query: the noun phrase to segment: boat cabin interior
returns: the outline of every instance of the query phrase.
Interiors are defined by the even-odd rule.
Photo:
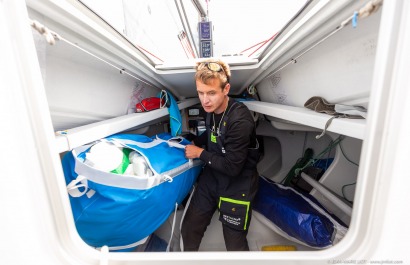
[[[381,147],[376,147],[381,126],[377,121],[387,115],[383,108],[388,93],[379,79],[389,73],[387,57],[396,49],[390,44],[400,38],[399,28],[392,30],[405,11],[402,6],[377,0],[327,1],[323,0],[273,1],[167,0],[155,1],[27,0],[14,3],[14,31],[21,31],[27,52],[21,52],[31,60],[24,61],[32,71],[36,85],[33,94],[33,121],[43,127],[38,132],[47,136],[42,148],[50,162],[43,163],[50,173],[44,175],[44,188],[51,214],[56,241],[81,264],[100,260],[101,264],[125,264],[129,262],[159,261],[183,264],[188,261],[235,260],[250,262],[257,260],[266,262],[299,260],[324,261],[353,252],[370,221],[367,208],[372,202],[376,180],[371,178],[371,160]],[[286,213],[265,202],[254,209],[247,237],[251,254],[241,253],[233,254],[226,251],[218,210],[207,229],[197,253],[184,253],[180,238],[180,225],[190,193],[144,241],[132,246],[132,251],[123,251],[103,245],[94,247],[85,242],[77,229],[71,202],[73,196],[65,179],[64,157],[77,149],[118,134],[154,136],[172,132],[173,119],[169,105],[163,103],[163,98],[171,102],[181,116],[178,121],[181,127],[178,135],[189,141],[204,132],[206,115],[199,100],[194,77],[197,62],[211,58],[221,59],[230,66],[231,73],[229,97],[245,104],[254,118],[261,156],[256,167],[262,181],[279,189],[290,204],[299,204]],[[150,109],[142,104],[146,99],[159,98],[159,104]],[[142,252],[171,252],[164,257]],[[328,235],[313,230],[327,228]],[[307,240],[306,234],[313,235],[313,241]],[[320,236],[326,237],[328,241],[322,244]],[[303,225],[313,218],[309,228]],[[299,225],[292,226],[292,217]],[[312,226],[318,221],[323,226]],[[282,200],[275,196],[274,203]]]

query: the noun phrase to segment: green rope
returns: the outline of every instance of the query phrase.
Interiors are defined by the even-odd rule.
[[[339,136],[338,138],[331,142],[330,143],[318,156],[315,157],[317,158],[312,159],[301,168],[297,168],[295,171],[296,175],[297,175],[303,170],[309,166],[313,165],[314,164],[324,156],[324,154],[328,153],[344,139],[342,136]]]
[[[303,157],[298,159],[296,163],[291,169],[285,177],[280,183],[286,186],[288,186],[293,178],[297,175],[296,173],[298,169],[302,167],[310,161],[312,156],[313,156],[313,151],[311,148],[307,148],[304,153]]]
[[[344,139],[341,135],[338,138],[331,142],[329,144],[321,153],[314,158],[313,157],[313,151],[311,148],[307,148],[304,153],[304,156],[297,161],[296,163],[285,177],[280,183],[286,186],[288,186],[293,178],[306,168],[312,165],[322,158],[325,154],[329,152],[336,146]]]
[[[331,142],[329,144],[320,154],[313,158],[313,151],[311,148],[307,148],[304,153],[303,157],[298,159],[296,163],[285,177],[280,183],[286,186],[290,184],[291,180],[306,168],[314,164],[324,156],[325,154],[330,152],[334,148],[339,145],[342,154],[346,160],[355,165],[359,166],[358,164],[349,159],[345,153],[341,144],[344,138],[343,136],[340,136]],[[345,194],[345,188],[357,184],[355,183],[346,184],[342,186],[341,190],[343,198],[352,204],[352,201],[348,200]]]

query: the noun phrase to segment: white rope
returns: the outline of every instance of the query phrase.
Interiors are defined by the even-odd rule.
[[[109,252],[111,249],[112,251],[119,250],[123,250],[133,248],[145,243],[149,237],[149,236],[146,237],[138,241],[137,242],[122,246],[110,246],[112,247],[105,246],[94,248],[101,251],[104,247],[107,247]]]
[[[161,90],[160,97],[160,108],[165,108],[167,106],[169,99],[168,100],[168,95],[166,90]],[[163,99],[164,99],[164,103],[162,104]]]
[[[166,181],[170,183],[173,182],[173,178],[171,176],[167,175],[163,175],[162,177],[164,181]]]
[[[247,89],[248,94],[251,95],[255,95],[257,92],[256,87],[254,85],[250,85]]]
[[[374,0],[370,1],[358,11],[354,12],[354,14],[347,19],[342,22],[340,26],[340,28],[342,28],[351,23],[351,22],[355,17],[356,13],[357,15],[357,17],[361,19],[369,16],[375,13],[379,8],[382,4],[383,0]]]
[[[180,237],[180,248],[183,253],[184,251],[184,246],[182,234],[182,226],[185,216],[186,213],[190,204],[192,198],[195,191],[195,186],[193,186],[192,189],[191,193],[185,206],[185,208],[182,215],[180,223],[180,232],[181,230]]]
[[[80,197],[88,192],[88,182],[86,177],[82,175],[78,175],[76,179],[72,180],[67,186],[67,193],[73,197]],[[82,191],[80,189],[81,187]]]
[[[364,6],[364,7],[359,10],[358,15],[360,18],[364,18],[370,16],[370,15],[376,13],[379,8],[382,4],[383,0],[374,0],[369,2]]]
[[[175,203],[174,215],[172,225],[171,233],[168,243],[166,250],[167,253],[168,251],[169,253],[171,244],[173,237],[174,231],[176,220],[177,211],[178,207],[178,203]]]
[[[51,31],[42,24],[37,21],[33,20],[31,20],[30,23],[30,25],[42,35],[45,36],[45,37],[47,41],[50,45],[54,45],[56,41],[56,40],[60,40],[61,38],[59,35],[54,32]]]
[[[77,44],[73,43],[62,37],[56,33],[50,30],[43,25],[37,21],[33,20],[31,20],[30,25],[35,29],[41,34],[45,36],[47,41],[50,45],[54,45],[56,40],[60,40],[76,48],[77,48],[93,57],[103,62],[120,71],[121,74],[125,73],[133,78],[142,82],[150,86],[151,86],[151,84],[127,72],[124,68],[120,68],[90,52],[81,47]]]
[[[316,139],[319,139],[326,134],[326,132],[331,123],[334,118],[338,118],[338,116],[332,116],[326,123],[324,128],[321,134],[315,136]]]

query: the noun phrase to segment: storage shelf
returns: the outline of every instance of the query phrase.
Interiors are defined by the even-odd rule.
[[[147,112],[130,114],[106,120],[90,124],[59,132],[55,139],[56,141],[57,151],[60,153],[64,152],[85,144],[131,128],[152,122],[153,120],[167,116],[169,112],[167,108],[164,108]],[[187,99],[177,104],[180,110],[184,109],[199,103],[199,99],[195,98],[191,99]]]
[[[252,111],[289,121],[323,130],[326,123],[332,116],[316,112],[306,108],[297,107],[257,101],[243,101],[244,104]],[[326,130],[332,132],[363,140],[365,132],[366,120],[362,119],[335,118],[331,123]]]

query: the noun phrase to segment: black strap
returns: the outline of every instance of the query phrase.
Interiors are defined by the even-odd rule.
[[[234,101],[234,102],[230,107],[228,110],[227,114],[226,112],[221,123],[223,126],[224,124],[226,125],[221,127],[223,128],[219,128],[220,130],[220,138],[222,146],[224,146],[224,140],[226,129],[227,126],[226,126],[231,110],[236,109],[238,106],[239,108],[239,103],[236,101]],[[234,107],[235,106],[237,107]]]
[[[225,114],[223,118],[220,122],[220,124],[224,124],[226,125],[221,127],[223,128],[219,128],[220,130],[220,132],[218,144],[219,144],[222,149],[224,145],[225,130],[226,132],[227,123],[229,116],[230,112],[240,106],[239,102],[235,101],[234,101]],[[207,113],[206,120],[206,129],[209,130],[210,130],[211,126],[211,113]]]
[[[206,119],[206,123],[205,124],[207,129],[210,129],[211,119],[211,113],[207,113]],[[232,104],[228,110],[229,111],[225,114],[227,115],[224,115],[224,119],[225,121],[225,117],[228,116],[233,106],[237,104],[235,103],[239,103],[236,101],[235,100],[233,104]]]

